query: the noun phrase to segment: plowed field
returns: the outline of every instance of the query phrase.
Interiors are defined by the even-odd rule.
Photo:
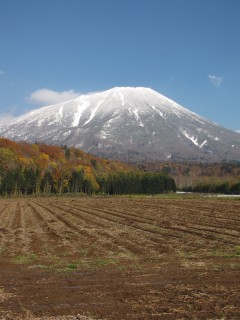
[[[60,198],[34,198],[0,199],[0,319],[48,319],[63,316],[67,319],[76,319],[78,314],[86,319],[205,319],[240,319],[240,200],[194,199],[162,199],[155,197],[80,197]]]

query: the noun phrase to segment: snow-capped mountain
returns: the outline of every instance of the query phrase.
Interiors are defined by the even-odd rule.
[[[0,127],[0,135],[15,140],[25,140],[30,142],[43,141],[49,144],[55,144],[79,147],[85,151],[103,157],[128,161],[175,160],[202,161],[240,160],[240,134],[224,128],[194,113],[155,91],[148,88],[117,87],[106,91],[87,95],[82,95],[75,99],[54,105],[43,107],[18,117],[13,121]]]

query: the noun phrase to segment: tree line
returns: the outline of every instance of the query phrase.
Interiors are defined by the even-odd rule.
[[[125,172],[107,173],[95,175],[86,167],[75,168],[70,171],[60,171],[46,170],[45,172],[41,172],[40,168],[32,169],[34,168],[19,167],[5,170],[1,166],[0,171],[0,195],[19,195],[42,194],[82,193],[87,194],[100,193],[112,195],[125,194],[157,194],[167,192],[176,192],[176,186],[174,180],[169,175],[157,173],[131,172]]]
[[[4,138],[0,138],[0,195],[15,195],[48,194],[81,193],[85,194],[102,193],[111,195],[120,194],[127,194],[140,193],[153,194],[171,191],[175,191],[176,187],[173,179],[167,175],[156,173],[146,173],[136,168],[125,163],[98,158],[86,153],[79,149],[65,146],[52,146],[41,143],[37,143],[32,144],[24,142],[15,142]]]
[[[101,192],[113,195],[122,194],[158,194],[166,192],[176,192],[176,187],[174,179],[169,176],[165,174],[160,173],[144,172],[120,172],[118,173],[114,173],[107,175],[101,175],[97,177]]]
[[[221,182],[200,182],[193,186],[183,188],[183,191],[193,192],[206,193],[212,193],[231,194],[240,194],[240,181],[235,182],[227,181],[223,181]]]

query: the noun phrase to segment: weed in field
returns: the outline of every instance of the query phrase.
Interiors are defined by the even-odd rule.
[[[82,249],[81,252],[85,257],[88,255],[89,251],[88,249]]]
[[[70,272],[76,270],[78,267],[79,266],[75,263],[69,263],[66,267],[61,270],[61,271],[66,272]]]
[[[83,319],[81,318],[85,319],[86,318],[90,320],[93,319],[94,315],[94,313],[87,311],[88,312],[83,312],[82,315],[78,315],[77,317],[79,317],[76,319]]]
[[[37,255],[34,253],[33,253],[29,255],[20,255],[15,257],[14,262],[20,264],[25,264],[30,263],[37,259]]]
[[[74,238],[74,234],[71,232],[65,231],[64,236],[65,239],[68,240],[73,240]]]
[[[117,269],[121,271],[124,271],[128,268],[126,266],[122,265],[118,266],[117,265]]]
[[[44,254],[43,257],[43,259],[49,261],[47,262],[51,262],[51,264],[56,265],[54,266],[62,264],[62,258],[59,257],[51,253],[47,253],[49,254]]]
[[[194,253],[192,252],[187,252],[186,255],[188,257],[194,257]]]
[[[8,293],[5,293],[3,288],[0,288],[0,303],[1,303],[6,300],[12,297],[12,294]]]
[[[181,248],[175,251],[177,256],[182,259],[182,258],[190,260],[193,259],[199,258],[204,255],[206,254],[199,250],[193,250],[195,251],[191,250],[191,252],[189,249]],[[192,247],[191,249],[193,249]]]
[[[166,230],[165,230],[162,228],[156,225],[151,225],[149,229],[154,231],[155,232],[159,233],[159,234],[163,235],[167,233]]]
[[[0,254],[3,254],[7,252],[7,249],[4,247],[0,247]]]
[[[231,266],[229,267],[233,269],[238,268],[240,267],[240,263],[230,263],[229,266]]]
[[[37,259],[38,255],[37,257],[37,254],[33,253],[29,256],[31,260],[33,260]]]
[[[240,256],[240,246],[236,246],[235,249],[236,255],[239,256]]]
[[[38,269],[51,270],[52,268],[52,266],[40,264],[35,264],[37,265],[33,265],[28,268],[31,269]]]
[[[240,246],[236,246],[234,249],[229,252],[228,252],[221,250],[216,250],[212,251],[212,255],[215,256],[226,258],[236,258],[240,257]]]
[[[213,271],[219,272],[224,270],[223,267],[215,265],[213,267]]]
[[[132,259],[136,259],[136,254],[130,251],[123,251],[125,252],[120,252],[118,255],[119,258],[124,258],[129,259],[127,258]]]
[[[78,267],[79,268],[83,268],[88,267],[89,263],[88,260],[84,259],[80,259],[82,260],[78,260],[76,263]]]
[[[116,260],[107,258],[97,258],[97,259],[93,261],[93,268],[99,268],[104,267],[111,264],[115,264],[116,262]]]
[[[142,270],[143,268],[143,266],[139,263],[141,262],[138,263],[137,261],[136,263],[132,263],[130,266],[131,269],[134,270]]]
[[[49,247],[43,247],[41,253],[42,255],[47,256],[52,256],[53,254],[52,248],[51,250]]]
[[[110,251],[106,254],[111,257],[114,256],[115,256],[115,252],[114,251]]]
[[[68,266],[68,268],[72,269],[76,269],[77,268],[77,264],[73,263],[70,263]]]

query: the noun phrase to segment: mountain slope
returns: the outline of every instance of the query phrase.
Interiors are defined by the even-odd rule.
[[[240,160],[240,135],[217,125],[183,107],[150,88],[128,88],[114,88],[103,92],[86,95],[82,95],[75,99],[58,104],[41,108],[19,117],[14,121],[0,128],[0,134],[5,137],[16,140],[41,141],[52,144],[58,144],[78,147],[99,156],[128,161],[143,160],[165,160],[169,159],[176,160],[214,161],[223,160]]]

